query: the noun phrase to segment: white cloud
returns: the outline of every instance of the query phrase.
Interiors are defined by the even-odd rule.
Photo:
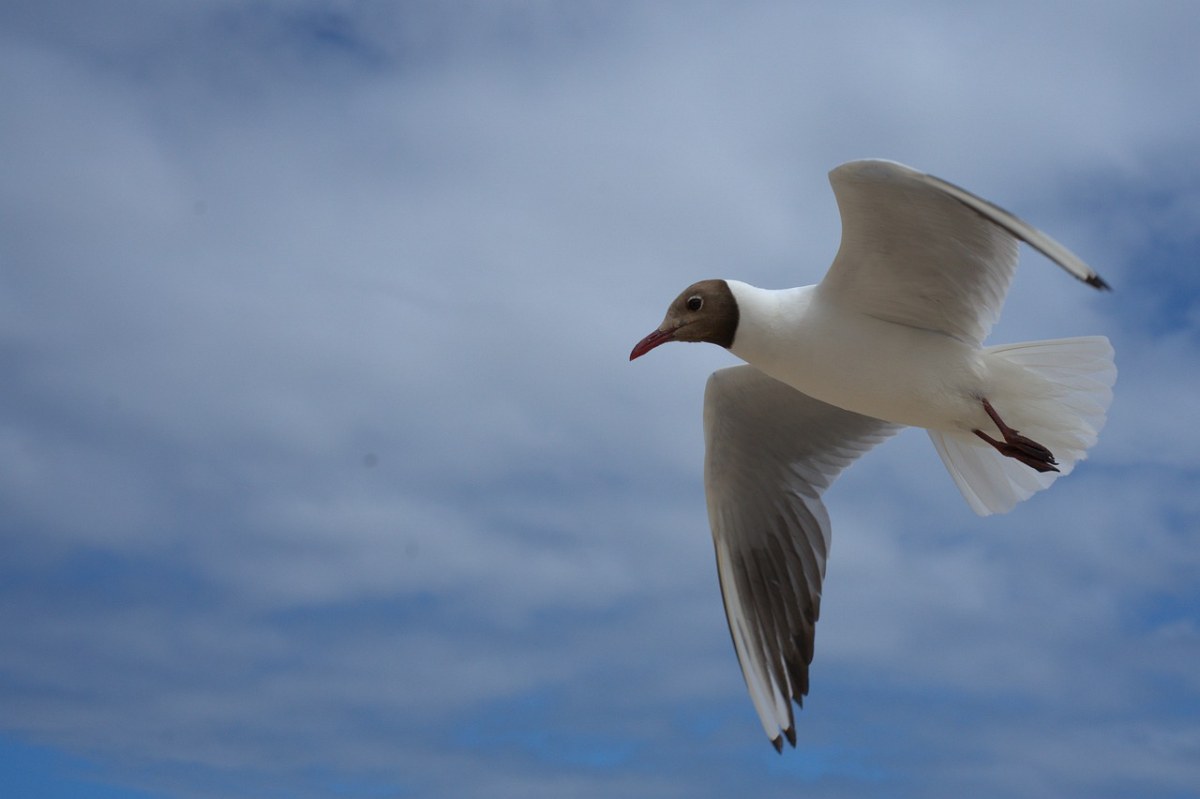
[[[0,398],[0,499],[7,510],[1,687],[10,731],[95,757],[121,780],[175,796],[326,793],[335,780],[439,794],[705,795],[809,786],[819,791],[959,793],[975,773],[1023,795],[1138,795],[1186,788],[1195,742],[1162,707],[1197,700],[1194,526],[1196,296],[1191,94],[1175,77],[1197,70],[1186,12],[1027,6],[968,11],[934,3],[902,14],[865,3],[829,9],[761,3],[684,13],[666,6],[466,5],[457,12],[385,5],[212,3],[171,10],[132,2],[104,12],[65,2],[9,16],[0,86],[11,121],[0,130],[0,354],[7,380]],[[837,246],[837,212],[824,173],[841,160],[873,154],[901,159],[983,193],[1042,226],[1097,265],[1118,291],[1091,293],[1028,252],[995,340],[1109,333],[1122,370],[1109,429],[1078,472],[1008,516],[980,520],[968,512],[922,434],[911,431],[868,455],[829,493],[835,539],[810,701],[800,717],[802,750],[779,762],[761,739],[723,628],[700,485],[700,402],[705,376],[731,358],[711,349],[677,346],[630,366],[625,356],[684,284],[721,274],[775,287],[818,279]],[[1144,268],[1138,259],[1166,240],[1181,259]],[[1085,768],[1103,751],[1122,751],[1097,775]]]

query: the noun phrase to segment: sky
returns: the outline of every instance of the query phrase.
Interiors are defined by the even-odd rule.
[[[1194,3],[556,2],[82,2],[0,3],[0,779],[8,796],[122,799],[466,797],[1194,797],[1200,794],[1200,180],[1199,8]],[[708,373],[737,361],[720,347],[671,345],[631,364],[627,354],[686,284],[721,276],[776,289],[818,281],[836,250],[840,227],[826,172],[862,156],[893,158],[971,189],[1050,233],[1091,264],[1115,290],[1091,291],[1027,248],[992,343],[1103,333],[1114,342],[1120,373],[1107,429],[1079,469],[1007,515],[979,518],[967,508],[922,431],[909,429],[860,460],[826,494],[834,531],[809,696],[797,719],[797,747],[777,756],[763,734],[744,686],[723,617],[702,490],[701,401]]]

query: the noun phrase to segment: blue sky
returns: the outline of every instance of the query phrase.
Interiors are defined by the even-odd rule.
[[[22,796],[145,799],[461,796],[1184,797],[1200,794],[1200,279],[1200,159],[1196,147],[1199,11],[1193,3],[1087,4],[670,3],[68,2],[0,6],[0,546],[0,776]],[[906,431],[859,462],[827,494],[834,534],[809,698],[797,721],[798,749],[777,756],[761,733],[725,629],[702,497],[700,411],[705,378],[733,358],[717,348],[672,346],[630,365],[626,355],[684,285],[718,275],[776,288],[817,281],[833,256],[840,231],[826,171],[855,157],[890,157],[964,185],[1045,229],[1091,263],[1116,290],[1093,293],[1027,250],[993,342],[1101,333],[1113,339],[1120,372],[1108,428],[1078,471],[1003,517],[977,518],[965,505],[921,431]]]

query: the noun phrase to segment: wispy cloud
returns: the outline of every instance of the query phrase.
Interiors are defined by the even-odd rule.
[[[116,3],[57,2],[0,12],[0,153],[0,537],[0,694],[7,736],[94,764],[86,779],[161,796],[597,795],[696,796],[803,789],[827,795],[1122,796],[1181,794],[1200,784],[1196,662],[1200,657],[1194,387],[1200,369],[1194,133],[1195,13],[1186,5],[1133,10],[1017,3],[985,10],[931,2],[902,13],[869,2],[839,6],[566,4]],[[1108,430],[1080,470],[1007,516],[982,520],[969,513],[920,432],[902,434],[854,466],[828,494],[835,536],[809,700],[799,719],[800,750],[778,759],[762,738],[727,639],[704,516],[699,415],[704,377],[731,357],[714,349],[681,347],[631,367],[625,355],[684,284],[723,275],[777,288],[818,280],[836,248],[839,222],[824,172],[863,155],[898,158],[980,192],[1043,227],[1088,259],[1117,289],[1099,297],[1027,252],[995,340],[1101,333],[1114,339],[1121,374]]]

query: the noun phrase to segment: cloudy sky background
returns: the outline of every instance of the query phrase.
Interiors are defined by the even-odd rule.
[[[1056,4],[694,3],[70,2],[0,3],[0,782],[11,796],[116,798],[449,796],[1185,797],[1200,794],[1200,157],[1200,11],[1194,3]],[[1121,372],[1108,429],[1078,472],[1001,518],[971,514],[921,431],[907,431],[856,465],[827,494],[835,533],[809,701],[797,720],[798,749],[775,755],[746,695],[722,614],[702,496],[700,410],[706,375],[734,360],[719,348],[675,345],[629,365],[628,352],[685,284],[720,275],[777,288],[817,281],[835,252],[840,228],[825,172],[846,159],[895,158],[974,190],[1050,232],[1094,266],[1116,291],[1095,293],[1027,250],[994,342],[1101,333],[1113,339]]]

